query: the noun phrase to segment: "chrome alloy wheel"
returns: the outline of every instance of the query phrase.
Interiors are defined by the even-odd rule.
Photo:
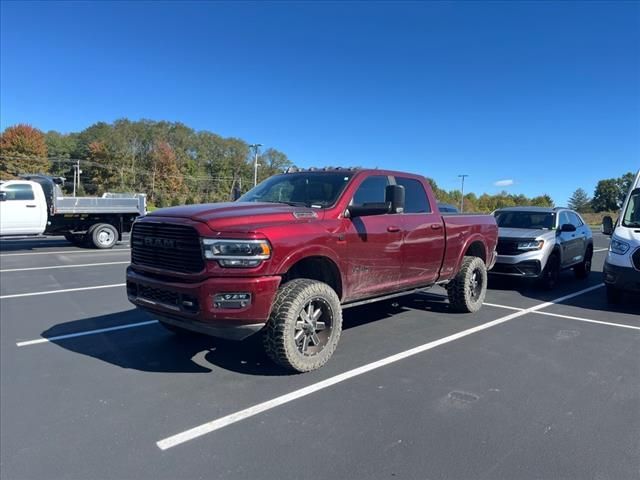
[[[321,298],[316,298],[309,301],[301,310],[296,321],[294,338],[296,346],[299,352],[306,356],[312,356],[321,352],[328,342],[332,333],[333,313],[329,304]]]

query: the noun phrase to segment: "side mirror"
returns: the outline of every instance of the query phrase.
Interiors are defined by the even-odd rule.
[[[390,207],[390,213],[403,213],[405,205],[405,187],[398,185],[390,185],[386,187],[385,196],[385,201]]]
[[[348,217],[351,218],[366,216],[381,215],[386,214],[390,212],[389,204],[385,203],[368,203],[370,204],[356,205],[352,205],[347,208]]]
[[[603,217],[602,224],[602,233],[606,235],[611,236],[612,235],[614,230],[612,217],[607,215]]]
[[[574,232],[576,231],[576,227],[572,224],[568,223],[569,224],[563,224],[561,228],[561,232]]]
[[[7,195],[6,192],[0,192],[0,201],[6,201],[6,199]]]

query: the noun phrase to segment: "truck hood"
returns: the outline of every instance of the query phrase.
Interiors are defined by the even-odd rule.
[[[499,238],[531,239],[542,237],[543,238],[554,237],[556,232],[552,230],[536,229],[505,228],[499,228]]]
[[[202,204],[181,206],[157,209],[146,216],[151,217],[162,217],[185,218],[206,223],[213,231],[248,231],[266,225],[285,223],[307,222],[320,217],[324,213],[316,209],[293,206],[277,203],[237,202]]]

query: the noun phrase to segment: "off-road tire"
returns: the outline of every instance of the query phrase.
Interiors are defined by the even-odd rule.
[[[87,236],[91,245],[96,248],[101,249],[110,249],[114,247],[118,240],[118,231],[113,225],[105,223],[100,223],[92,226],[89,230]]]
[[[621,302],[623,293],[621,290],[611,285],[606,285],[606,296],[608,304],[618,304]]]
[[[539,280],[539,284],[542,289],[550,291],[554,289],[557,285],[561,269],[560,268],[560,257],[554,252],[548,259],[544,269],[543,270]]]
[[[579,279],[585,279],[589,276],[591,272],[593,252],[593,247],[589,246],[585,254],[583,261],[577,265],[573,268],[575,277]]]
[[[486,295],[488,275],[485,263],[481,258],[475,257],[465,256],[460,269],[455,278],[446,285],[451,310],[463,313],[470,313],[478,311],[482,305]],[[473,282],[480,282],[479,287]]]
[[[286,283],[279,288],[272,310],[263,335],[263,342],[266,353],[276,364],[297,372],[306,372],[320,368],[330,359],[338,344],[342,328],[342,311],[339,298],[334,290],[328,285],[318,281],[307,279],[295,279]],[[296,329],[302,318],[303,310],[318,301],[321,307],[322,313],[318,320],[324,318],[323,322],[329,331],[321,335],[327,336],[325,344],[315,353],[306,355],[300,350],[308,347],[300,347],[296,342]],[[301,333],[299,328],[297,334]]]

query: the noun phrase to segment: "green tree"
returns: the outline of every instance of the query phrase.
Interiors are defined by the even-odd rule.
[[[579,189],[575,190],[569,200],[568,204],[569,208],[570,208],[581,213],[586,213],[591,211],[591,200],[585,190],[581,188],[577,188]]]
[[[534,206],[543,207],[554,207],[554,202],[552,198],[547,194],[543,194],[543,195],[538,196],[531,199],[530,205]]]
[[[609,211],[616,211],[619,207],[620,189],[618,179],[608,179],[604,180],[600,180],[597,185],[594,194],[591,204],[593,209],[596,212]]]
[[[49,163],[47,159],[47,147],[44,135],[41,131],[27,124],[20,124],[6,128],[0,135],[0,178],[13,178],[19,174],[28,173],[46,173],[49,169]]]
[[[258,158],[259,167],[258,170],[258,180],[259,182],[267,178],[276,174],[281,173],[289,167],[293,166],[293,163],[288,159],[287,155],[273,148],[267,148]]]
[[[624,174],[624,175],[617,179],[617,183],[619,191],[618,200],[618,205],[621,207],[623,204],[627,194],[631,187],[635,178],[634,172],[628,172]]]

